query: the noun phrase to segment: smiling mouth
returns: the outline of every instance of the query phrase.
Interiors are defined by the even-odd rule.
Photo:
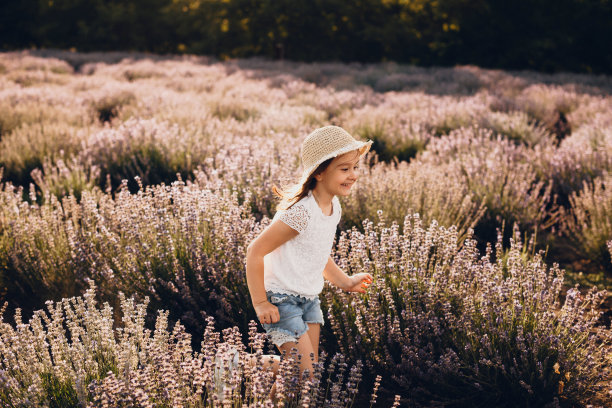
[[[342,183],[344,184],[340,184],[344,187],[349,187],[353,184],[352,183],[348,184],[349,183]]]

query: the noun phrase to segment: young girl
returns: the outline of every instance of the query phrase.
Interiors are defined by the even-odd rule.
[[[336,264],[330,255],[336,229],[342,212],[337,195],[346,196],[358,178],[358,164],[360,159],[370,148],[372,141],[362,142],[356,140],[342,128],[335,126],[327,126],[315,130],[304,140],[302,147],[303,174],[299,183],[287,190],[273,190],[282,199],[272,222],[247,248],[246,267],[247,282],[253,306],[259,319],[271,340],[280,350],[288,355],[292,348],[296,348],[301,356],[301,369],[313,373],[313,363],[311,355],[318,361],[320,327],[324,322],[318,296],[323,289],[324,278],[336,286],[346,291],[363,293],[372,280],[372,275],[365,273],[347,276]]]

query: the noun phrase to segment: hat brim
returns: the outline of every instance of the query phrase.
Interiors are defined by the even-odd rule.
[[[307,181],[310,176],[318,167],[322,163],[329,159],[334,158],[338,156],[355,150],[359,150],[360,157],[366,154],[370,149],[373,142],[371,140],[366,142],[356,141],[321,158],[314,164],[307,169],[304,169],[302,176],[300,180],[299,184],[302,185]]]

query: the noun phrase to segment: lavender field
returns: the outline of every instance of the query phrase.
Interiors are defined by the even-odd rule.
[[[606,292],[612,285],[612,77],[489,70],[476,67],[424,68],[390,63],[373,65],[273,62],[255,59],[221,62],[203,57],[174,57],[120,53],[38,52],[0,53],[0,302],[4,304],[0,329],[0,405],[4,407],[350,407],[605,407],[612,399],[612,297]],[[329,124],[341,125],[357,138],[375,141],[351,196],[341,199],[343,214],[332,256],[347,273],[371,272],[375,279],[367,294],[348,294],[326,285],[321,297],[326,323],[322,328],[322,359],[312,380],[300,385],[296,358],[283,357],[276,401],[269,398],[273,372],[261,363],[263,354],[273,352],[256,320],[245,279],[245,247],[269,223],[276,209],[271,187],[300,178],[300,143],[312,129]],[[214,355],[233,346],[240,350],[239,370],[230,371],[223,404],[215,393]]]

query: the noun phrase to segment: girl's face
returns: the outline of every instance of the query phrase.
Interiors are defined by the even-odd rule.
[[[359,176],[358,166],[360,158],[359,151],[356,150],[336,157],[322,173],[315,175],[317,182],[317,187],[320,186],[333,195],[346,196],[350,193],[350,189],[357,180]]]

